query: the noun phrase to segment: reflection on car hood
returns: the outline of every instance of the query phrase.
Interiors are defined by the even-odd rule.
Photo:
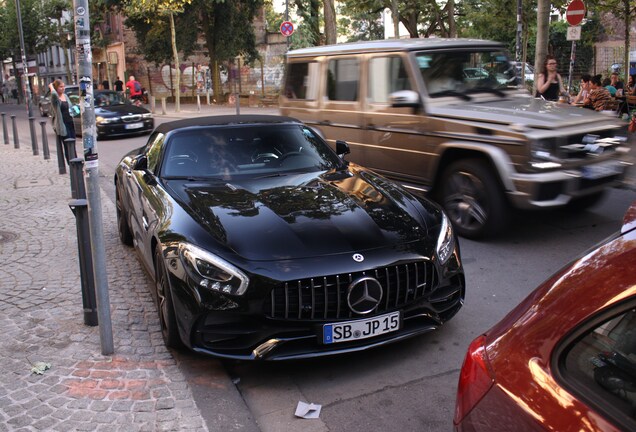
[[[591,110],[553,102],[549,102],[536,98],[518,96],[504,99],[492,99],[486,102],[463,102],[459,100],[456,104],[449,104],[442,106],[431,106],[430,111],[432,115],[462,119],[472,121],[482,121],[500,124],[514,124],[543,129],[556,129],[578,125],[608,124],[615,123],[615,119]]]
[[[118,116],[136,114],[141,114],[150,113],[147,109],[143,107],[139,107],[131,104],[123,104],[119,105],[112,105],[104,107],[95,107],[95,114],[102,116],[111,116],[116,115]]]
[[[367,172],[343,173],[328,173],[292,174],[281,177],[228,183],[221,181],[215,183],[178,180],[165,180],[167,190],[192,218],[209,232],[216,241],[248,260],[291,259],[360,251],[391,246],[419,239],[426,235],[426,225],[421,215],[425,213],[421,203],[392,184]]]

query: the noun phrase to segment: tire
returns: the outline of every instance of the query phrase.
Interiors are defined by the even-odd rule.
[[[456,231],[462,237],[476,239],[499,234],[505,230],[509,222],[511,213],[503,191],[497,179],[485,161],[478,159],[458,160],[447,167],[442,176],[438,196],[438,200],[451,220]]]
[[[179,349],[183,347],[183,343],[180,338],[178,331],[168,276],[165,266],[163,258],[161,257],[160,246],[157,246],[155,257],[155,277],[156,303],[158,312],[162,335],[165,344],[168,348]]]
[[[129,246],[133,246],[133,236],[129,226],[127,213],[124,209],[119,190],[117,185],[116,187],[116,213],[118,232],[120,240],[124,245]]]
[[[588,195],[571,200],[566,206],[566,210],[576,212],[583,211],[597,204],[605,198],[607,194],[606,190],[602,190],[589,195]]]

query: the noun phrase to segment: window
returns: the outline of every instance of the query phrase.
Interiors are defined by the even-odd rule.
[[[411,85],[402,58],[393,56],[395,57],[390,57],[374,58],[370,61],[369,66],[368,94],[371,102],[378,103],[388,103],[389,95],[394,92],[404,90],[411,90]]]
[[[159,159],[159,153],[163,147],[164,135],[160,133],[154,133],[149,139],[147,146],[148,146],[147,156],[148,158],[148,169],[152,172],[156,174],[156,170]]]
[[[313,62],[304,62],[302,63],[291,63],[288,65],[285,89],[285,96],[291,99],[315,100],[317,98],[318,72],[319,63]]]
[[[357,101],[358,97],[359,71],[358,61],[355,59],[337,59],[330,61],[328,65],[327,82],[327,95],[329,100],[336,101]]]
[[[590,400],[609,416],[614,418],[620,423],[628,425],[633,431],[636,424],[636,309],[631,309],[594,326],[567,349],[562,374],[566,382],[572,385],[583,398]]]

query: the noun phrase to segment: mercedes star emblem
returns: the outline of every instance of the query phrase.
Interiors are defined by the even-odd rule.
[[[351,283],[348,288],[347,301],[350,308],[354,313],[361,314],[367,314],[375,310],[379,305],[383,295],[383,289],[379,281],[372,277],[368,276],[362,276]]]
[[[360,254],[357,253],[352,256],[353,260],[357,262],[361,262],[364,261],[364,256],[361,254]]]

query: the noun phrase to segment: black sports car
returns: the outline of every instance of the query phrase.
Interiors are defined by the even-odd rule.
[[[436,204],[413,195],[377,174],[342,159],[349,150],[347,143],[338,140],[336,153],[312,129],[288,117],[244,115],[194,118],[161,124],[151,135],[146,145],[124,156],[114,175],[120,240],[137,248],[141,261],[153,279],[164,340],[169,347],[184,345],[198,352],[226,358],[275,360],[318,356],[366,349],[434,330],[450,318],[463,306],[465,283],[457,240],[448,219]]]
[[[106,138],[127,135],[150,133],[154,128],[154,119],[151,112],[145,108],[140,106],[136,106],[129,101],[120,93],[110,90],[96,90],[94,93],[94,101],[95,117],[97,138]],[[81,135],[82,128],[80,110],[79,109],[72,111],[76,134]]]

